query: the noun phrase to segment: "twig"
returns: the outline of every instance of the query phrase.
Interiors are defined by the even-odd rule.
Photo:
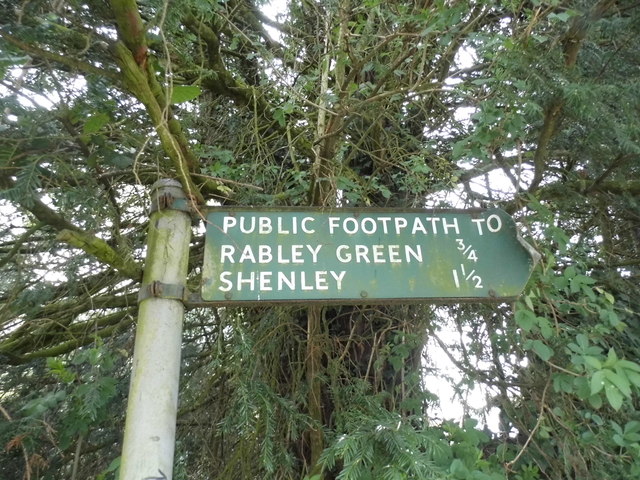
[[[549,361],[545,362],[552,367],[560,371],[573,376],[578,377],[582,377],[583,375],[573,372],[553,363]]]
[[[78,438],[74,456],[71,478],[70,480],[76,480],[82,448],[83,441],[85,435],[81,434]]]
[[[264,191],[265,190],[261,187],[249,184],[222,178],[210,176],[205,174],[191,173],[192,176],[204,177],[212,180],[230,184],[243,187],[250,188],[260,191]]]
[[[505,464],[505,468],[507,471],[511,471],[511,467],[519,460],[524,453],[528,447],[534,436],[541,424],[544,418],[545,403],[546,397],[547,392],[551,382],[551,378],[550,376],[543,390],[541,401],[541,405],[540,410],[537,421],[535,425],[521,449],[514,459],[510,461]]]
[[[31,467],[29,461],[28,454],[26,448],[22,442],[20,442],[21,449],[22,449],[25,462],[26,471],[25,472],[25,480],[31,480]],[[9,422],[13,421],[11,417],[5,408],[0,405],[0,411],[3,415]]]

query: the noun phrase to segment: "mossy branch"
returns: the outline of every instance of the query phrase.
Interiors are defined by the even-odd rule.
[[[147,58],[148,50],[146,42],[146,37],[145,28],[135,0],[111,0],[111,7],[115,17],[119,37],[133,54],[138,65],[145,65]]]
[[[21,364],[26,363],[33,359],[41,358],[54,357],[70,352],[82,346],[94,342],[96,338],[107,338],[112,336],[116,332],[122,330],[132,323],[134,318],[130,311],[122,311],[104,316],[99,316],[94,320],[87,322],[78,323],[69,328],[69,334],[72,334],[74,338],[64,342],[51,346],[34,350],[31,343],[20,345],[20,352],[27,352],[23,354],[18,352],[16,346],[6,343],[0,344],[0,353],[5,354],[9,364]],[[33,336],[29,340],[34,341]]]
[[[190,165],[195,168],[197,161],[195,156],[188,147],[178,122],[173,122],[168,119],[168,110],[162,106],[166,104],[166,100],[159,102],[157,96],[163,96],[162,91],[154,90],[150,84],[146,69],[138,64],[132,53],[123,42],[117,42],[114,47],[114,52],[122,70],[124,85],[145,107],[159,136],[163,149],[172,161],[176,169],[176,173],[188,194],[199,204],[204,204],[204,198],[190,176]]]
[[[217,33],[210,27],[199,21],[192,15],[188,14],[183,19],[183,23],[186,27],[200,38],[206,44],[208,53],[208,65],[215,73],[215,77],[202,78],[202,85],[213,92],[217,94],[226,96],[230,98],[239,106],[249,106],[256,109],[257,114],[266,118],[271,118],[268,104],[263,97],[256,95],[255,89],[249,86],[240,80],[235,78],[226,68],[220,55],[220,44]]]
[[[69,55],[61,55],[24,42],[0,29],[0,38],[2,38],[15,47],[23,51],[33,57],[63,65],[69,68],[73,71],[81,72],[87,74],[96,75],[100,77],[108,78],[113,81],[117,81],[119,77],[116,72],[97,67],[91,64]]]
[[[114,268],[123,275],[134,280],[140,280],[142,277],[142,268],[135,262],[126,260],[103,240],[82,231],[64,229],[58,235],[58,240],[62,241],[74,247],[78,248],[95,257],[102,262]]]
[[[171,116],[170,102],[165,91],[157,80],[149,56],[145,28],[135,0],[111,0],[111,7],[115,17],[120,41],[116,42],[113,50],[123,75],[124,85],[145,107],[159,136],[163,149],[174,165],[177,175],[190,198],[197,204],[204,204],[204,197],[191,177],[191,173],[200,173],[198,158],[193,153],[178,121]],[[228,190],[207,179],[201,187],[214,194],[228,194]]]

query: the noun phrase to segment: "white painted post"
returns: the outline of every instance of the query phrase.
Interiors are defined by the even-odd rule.
[[[156,207],[152,208],[147,243],[147,255],[140,300],[137,327],[120,470],[120,480],[171,480],[173,471],[180,363],[184,306],[176,292],[186,285],[191,229],[191,221],[189,213],[171,208],[171,198],[185,199],[185,195],[179,182],[172,180],[159,180],[152,188],[152,198]],[[162,289],[172,293],[163,295]]]

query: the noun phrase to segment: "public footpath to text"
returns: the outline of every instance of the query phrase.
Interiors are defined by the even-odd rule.
[[[532,262],[530,255],[515,231],[515,225],[510,216],[501,210],[443,211],[301,210],[213,209],[208,212],[203,273],[202,299],[211,302],[326,301],[367,303],[389,299],[505,298],[517,296],[528,277]]]

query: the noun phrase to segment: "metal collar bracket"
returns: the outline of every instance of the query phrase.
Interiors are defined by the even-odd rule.
[[[170,192],[163,192],[154,197],[151,206],[150,213],[161,210],[169,209],[182,211],[192,215],[193,209],[186,197],[174,197]]]
[[[178,181],[170,179],[164,179],[157,182],[152,186],[151,193],[151,197],[152,201],[151,206],[150,213],[166,209],[177,210],[192,214],[194,210],[184,191],[182,189],[181,185]]]
[[[190,294],[187,288],[183,285],[169,284],[158,281],[153,281],[153,282],[141,285],[138,296],[138,304],[149,298],[159,298],[177,300],[186,303],[190,299]]]

